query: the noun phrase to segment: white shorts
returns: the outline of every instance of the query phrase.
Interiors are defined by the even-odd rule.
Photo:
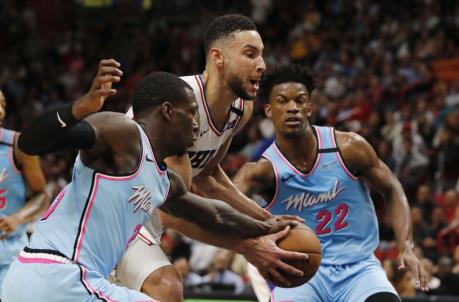
[[[137,236],[133,241],[112,273],[109,280],[114,283],[123,285],[131,289],[139,291],[147,277],[153,272],[160,268],[171,264],[169,260],[161,248],[159,244],[148,232],[145,228],[142,228]]]

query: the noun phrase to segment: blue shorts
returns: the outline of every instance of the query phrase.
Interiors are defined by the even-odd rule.
[[[112,284],[96,271],[89,270],[82,266],[74,263],[64,263],[59,260],[47,258],[29,258],[19,257],[11,266],[4,280],[2,302],[18,302],[41,301],[54,302],[63,301],[76,302],[103,301],[112,302],[116,301],[141,302],[156,302],[156,301],[142,293],[118,286]]]
[[[0,298],[2,295],[2,283],[7,272],[11,264],[17,257],[22,249],[24,248],[28,241],[27,237],[24,233],[23,236],[17,236],[8,238],[4,240],[0,240]]]
[[[363,302],[369,297],[374,294],[382,292],[389,292],[398,295],[394,288],[387,278],[387,276],[378,259],[373,254],[370,258],[352,264],[344,265],[321,265],[315,276],[307,283],[299,287],[293,288],[281,288],[277,287],[272,290],[271,297],[271,302],[331,302],[335,301],[346,302]]]

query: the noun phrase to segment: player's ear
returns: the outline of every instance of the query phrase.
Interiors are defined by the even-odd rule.
[[[224,58],[223,53],[221,48],[214,47],[210,49],[209,54],[211,59],[217,67],[223,67],[224,65]]]
[[[161,104],[161,112],[164,118],[169,121],[172,119],[173,108],[171,103],[167,101],[166,101]]]
[[[271,105],[270,104],[266,104],[264,108],[266,116],[269,118],[273,118],[272,117]]]
[[[307,105],[306,103],[307,113],[308,118],[310,118],[312,114],[312,103],[308,100]]]

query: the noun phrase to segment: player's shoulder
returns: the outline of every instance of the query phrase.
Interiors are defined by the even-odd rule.
[[[259,161],[253,162],[248,162],[244,165],[244,169],[249,172],[250,175],[251,173],[251,178],[261,181],[270,181],[274,179],[275,179],[274,169],[272,163],[268,160],[263,157],[258,160]]]
[[[372,147],[365,138],[358,134],[354,132],[350,132],[336,131],[336,138],[338,147],[342,157],[347,166],[355,173],[365,167],[367,167],[377,159],[377,155]]]

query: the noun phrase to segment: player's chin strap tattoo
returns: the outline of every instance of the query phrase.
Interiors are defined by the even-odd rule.
[[[20,135],[18,141],[18,147],[27,154],[35,155],[59,150],[70,149],[88,149],[94,146],[96,137],[94,128],[87,122],[83,120],[79,120],[74,117],[72,113],[72,104],[52,110],[41,115],[32,122]]]

